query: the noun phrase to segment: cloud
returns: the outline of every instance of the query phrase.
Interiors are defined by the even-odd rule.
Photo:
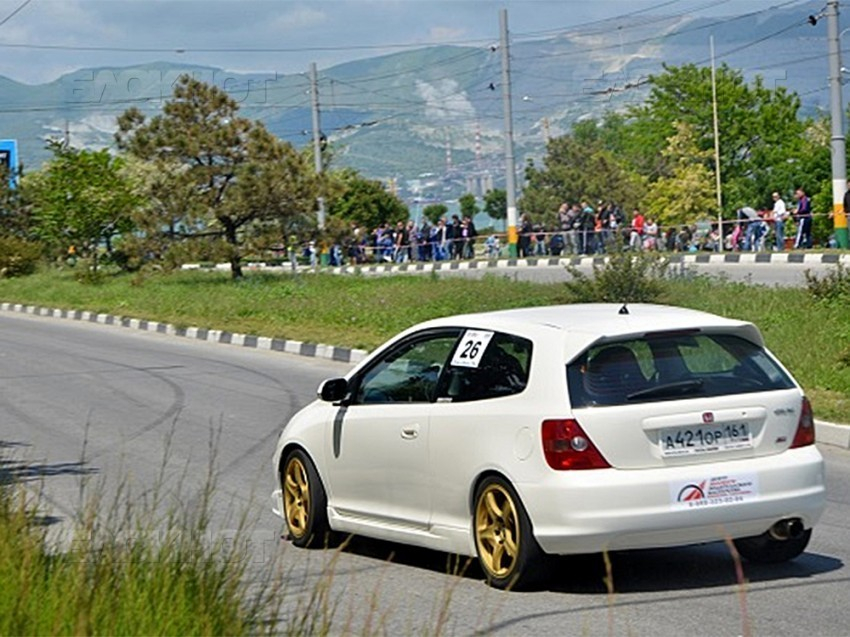
[[[450,79],[445,79],[432,83],[418,80],[416,84],[417,94],[426,102],[425,109],[425,117],[435,122],[446,123],[456,120],[466,120],[475,115],[475,108],[467,97],[465,92],[460,87],[457,81]]]

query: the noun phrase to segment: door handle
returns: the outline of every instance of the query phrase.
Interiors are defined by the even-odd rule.
[[[406,440],[412,440],[418,438],[419,428],[418,423],[413,425],[405,426],[401,431],[401,437]]]

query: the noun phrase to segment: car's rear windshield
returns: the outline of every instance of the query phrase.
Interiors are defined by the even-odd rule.
[[[746,393],[786,389],[795,386],[792,380],[760,346],[731,334],[684,333],[660,333],[642,338],[599,344],[592,347],[567,367],[567,378],[571,404],[576,407],[620,405],[698,397]]]

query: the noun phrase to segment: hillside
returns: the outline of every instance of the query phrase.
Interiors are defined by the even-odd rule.
[[[575,121],[640,102],[645,95],[647,78],[667,64],[709,64],[709,36],[714,35],[718,61],[743,70],[749,80],[760,74],[770,86],[781,85],[800,94],[805,115],[826,111],[828,104],[825,26],[809,27],[805,17],[822,9],[814,2],[730,19],[651,15],[594,25],[593,30],[564,32],[548,37],[511,42],[513,108],[518,167],[544,154],[546,138],[564,133]],[[503,133],[500,52],[484,47],[439,46],[366,59],[320,70],[319,87],[323,131],[333,144],[336,165],[353,166],[369,177],[394,178],[404,194],[441,199],[455,197],[490,176],[498,186],[502,178]],[[207,67],[161,63],[134,67],[81,69],[44,85],[30,86],[0,77],[0,137],[17,139],[24,168],[40,165],[48,156],[43,139],[68,135],[73,146],[110,147],[117,115],[132,105],[154,115],[171,93],[172,82],[184,72],[227,89],[240,103],[245,116],[261,119],[275,134],[299,147],[309,143],[312,125],[307,74],[238,74]]]

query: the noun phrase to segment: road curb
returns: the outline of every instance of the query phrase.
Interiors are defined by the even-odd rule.
[[[482,270],[511,267],[515,268],[582,267],[604,264],[607,259],[605,255],[585,256],[554,256],[542,255],[537,257],[523,258],[498,258],[457,261],[453,260],[420,262],[370,264],[350,266],[297,266],[297,272],[327,272],[335,274],[361,274],[359,275],[446,272],[461,270]],[[782,252],[675,253],[671,254],[661,252],[669,261],[671,265],[721,265],[725,264],[750,265],[765,265],[776,263],[810,266],[818,264],[850,266],[850,254],[828,253]],[[245,270],[257,270],[273,272],[292,272],[291,265],[270,265],[264,262],[249,262],[245,264]],[[182,265],[182,270],[197,270],[230,272],[231,265],[224,263],[210,266],[194,263]]]
[[[850,449],[850,426],[846,425],[839,425],[815,419],[815,433],[817,442],[839,447],[845,449]]]
[[[326,359],[346,363],[358,363],[369,353],[364,350],[322,344],[236,333],[199,327],[182,327],[155,321],[76,310],[66,310],[5,302],[0,304],[0,311],[23,313],[35,316],[75,320],[152,332],[210,342],[286,353],[309,357]]]

